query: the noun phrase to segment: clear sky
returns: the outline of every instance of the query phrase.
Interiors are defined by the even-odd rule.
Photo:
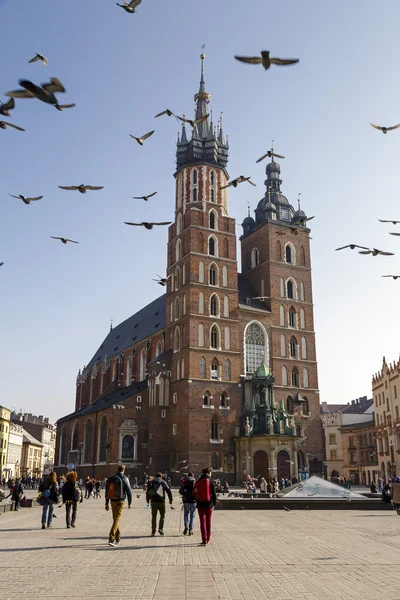
[[[0,130],[0,261],[6,262],[0,271],[0,404],[48,416],[54,420],[74,409],[76,374],[90,359],[108,331],[111,316],[117,324],[163,292],[150,278],[165,271],[167,228],[150,231],[124,226],[123,220],[173,220],[175,148],[178,126],[172,118],[153,119],[163,109],[191,113],[199,81],[201,45],[206,44],[206,86],[215,116],[223,109],[225,132],[229,134],[230,150],[229,173],[251,175],[258,187],[240,186],[229,194],[229,212],[241,224],[249,201],[253,210],[264,193],[265,165],[254,161],[275,142],[275,149],[287,157],[281,161],[284,193],[294,205],[298,192],[302,192],[302,208],[315,217],[312,224],[312,255],[316,333],[321,400],[340,403],[371,393],[371,376],[380,368],[383,354],[391,361],[399,356],[398,323],[400,280],[382,279],[383,274],[400,274],[400,240],[387,234],[396,228],[379,223],[377,218],[400,219],[398,150],[400,143],[400,129],[385,135],[369,126],[370,121],[386,126],[400,122],[400,85],[398,76],[400,3],[394,0],[377,5],[373,0],[300,1],[238,0],[143,0],[136,15],[128,15],[112,1],[0,0],[0,99],[24,77],[41,84],[54,75],[64,83],[68,93],[59,95],[61,103],[76,102],[76,108],[61,113],[35,99],[18,100],[11,121],[27,131]],[[255,55],[263,48],[282,58],[300,57],[298,66],[269,69],[237,63],[233,54]],[[353,251],[334,252],[335,248],[350,242],[397,252],[395,257],[362,256]],[[83,195],[58,189],[58,185],[82,184],[103,185],[104,190]],[[127,134],[140,135],[155,127],[155,135],[140,148]],[[44,196],[41,201],[27,206],[9,195]],[[48,56],[49,66],[27,63],[36,51]],[[80,245],[66,245],[50,239],[50,235],[79,239]],[[158,190],[158,195],[147,203],[130,198]]]

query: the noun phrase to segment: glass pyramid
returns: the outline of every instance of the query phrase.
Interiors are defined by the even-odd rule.
[[[339,498],[362,499],[366,497],[341,486],[316,476],[312,476],[304,481],[283,490],[279,494],[280,497],[301,498],[315,497],[316,498]]]

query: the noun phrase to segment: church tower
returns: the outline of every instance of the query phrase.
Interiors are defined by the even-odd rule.
[[[233,469],[233,438],[235,434],[234,414],[241,410],[241,396],[237,383],[240,377],[240,349],[238,315],[238,286],[235,221],[228,214],[227,189],[221,189],[227,182],[228,143],[223,133],[222,118],[215,127],[209,113],[210,94],[206,91],[204,75],[205,54],[201,54],[201,74],[199,91],[194,97],[196,103],[195,120],[202,119],[188,135],[184,123],[177,144],[175,219],[169,230],[167,272],[167,287],[166,348],[171,348],[171,392],[173,400],[170,417],[175,435],[176,463],[193,464],[221,469]]]
[[[298,449],[297,456],[298,461],[297,470],[321,471],[322,445],[313,307],[309,232],[306,214],[299,207],[296,211],[281,191],[280,165],[273,160],[266,166],[266,192],[255,210],[255,220],[250,215],[243,220],[243,235],[241,239],[242,273],[249,280],[271,314],[269,367],[275,378],[275,395],[278,405],[282,404],[295,423]]]

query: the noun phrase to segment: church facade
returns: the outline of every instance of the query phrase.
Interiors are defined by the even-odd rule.
[[[111,330],[89,363],[77,376],[75,411],[57,422],[56,470],[63,473],[69,464],[75,465],[81,477],[92,476],[103,477],[113,473],[118,462],[126,463],[128,474],[141,480],[144,473],[167,472],[176,483],[189,468],[197,474],[204,465],[212,468],[214,476],[239,485],[247,476],[290,477],[300,473],[322,473],[323,436],[321,427],[313,311],[309,232],[304,212],[293,208],[281,191],[280,165],[273,160],[266,166],[266,190],[255,211],[255,218],[246,216],[240,241],[242,273],[238,273],[236,225],[228,210],[228,147],[221,121],[215,126],[207,114],[210,97],[205,88],[204,58],[202,54],[200,87],[196,97],[196,119],[203,117],[188,136],[184,125],[178,139],[174,222],[168,232],[166,293]]]

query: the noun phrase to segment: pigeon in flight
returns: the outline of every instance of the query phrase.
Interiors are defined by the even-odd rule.
[[[261,297],[256,297],[250,299],[252,300],[263,300],[269,298],[265,296]]]
[[[234,55],[236,59],[242,62],[253,64],[262,64],[265,70],[268,70],[272,63],[279,66],[290,65],[299,62],[299,59],[283,59],[270,57],[269,51],[263,50],[261,52],[261,56],[251,57],[247,57]]]
[[[8,122],[0,121],[0,129],[6,129],[7,127],[11,127],[20,131],[25,131],[25,129]]]
[[[275,153],[273,148],[271,148],[267,153],[262,156],[257,160],[256,159],[256,163],[258,163],[262,161],[267,157],[271,158],[275,158],[273,157],[284,159],[285,157],[276,153]]]
[[[245,177],[241,174],[240,176],[234,179],[224,186],[221,186],[220,189],[224,189],[228,188],[232,186],[236,188],[239,184],[243,182],[247,182],[254,186],[257,186],[250,179],[250,177]]]
[[[173,222],[144,222],[138,223],[128,222],[124,222],[125,224],[133,226],[142,226],[149,230],[153,229],[154,226],[160,226],[169,225]]]
[[[380,222],[385,223],[390,223],[394,225],[396,225],[400,223],[400,221],[394,220],[383,220],[379,219]],[[0,111],[1,113],[1,109],[0,107]]]
[[[167,282],[171,277],[171,275],[168,276],[164,278],[157,274],[156,274],[159,279],[158,280],[154,279],[152,280],[155,281],[160,285],[164,287],[165,287]],[[186,462],[188,461],[183,461]]]
[[[390,127],[380,126],[370,123],[371,126],[383,132],[383,134],[387,134],[388,131],[396,129],[399,127],[400,127],[400,123]]]
[[[153,130],[149,132],[140,137],[136,137],[130,134],[128,135],[134,139],[142,146],[143,146],[143,142],[148,138],[153,135],[154,131],[155,130]]]
[[[297,236],[298,234],[304,235],[307,237],[308,237],[305,231],[301,228],[297,227],[290,228],[290,232]],[[287,228],[283,231],[279,231],[278,234],[282,236],[287,234],[288,232]]]
[[[141,0],[132,0],[131,2],[127,2],[127,0],[123,0],[124,4],[115,3],[122,8],[127,12],[132,14],[136,12],[135,8],[141,3]]]
[[[20,90],[16,90],[6,93],[6,96],[14,98],[30,98],[34,97],[46,103],[56,105],[59,103],[54,93],[63,93],[66,91],[62,83],[56,78],[51,78],[49,83],[43,84],[39,87],[28,80],[19,80],[19,85],[25,89]]]
[[[67,109],[75,107],[77,105],[74,103],[70,104],[68,104],[62,105],[56,104],[54,105],[57,110],[60,111],[64,111],[62,110]]]
[[[32,63],[39,61],[41,61],[43,66],[45,66],[48,64],[48,60],[45,56],[41,55],[43,54],[35,53],[35,56],[27,62]]]
[[[150,198],[157,194],[157,191],[153,193],[146,196],[137,197],[133,197],[133,199],[141,199],[145,201],[148,201],[149,199]]]
[[[394,280],[398,280],[396,279],[400,278],[400,275],[384,275],[381,277],[388,278],[393,278]]]
[[[12,98],[6,103],[2,103],[0,100],[0,115],[6,116],[7,117],[11,117],[10,110],[14,109],[15,105],[15,103],[14,98]]]
[[[173,116],[177,121],[178,117],[169,109],[167,109],[163,111],[156,115],[155,114],[155,118],[156,118],[160,117],[164,115],[168,115],[169,117]]]
[[[370,249],[364,250],[359,251],[360,254],[368,255],[371,254],[375,257],[375,256],[380,255],[389,256],[393,256],[394,254],[395,253],[387,252],[374,248]]]
[[[63,244],[67,244],[69,242],[77,244],[80,242],[76,241],[67,238],[61,237],[50,236],[50,238],[57,240],[60,240]]]
[[[391,234],[389,235],[400,236],[400,233],[396,232],[388,232]]]
[[[142,495],[138,494],[136,496],[139,500],[141,496]]]
[[[26,205],[30,204],[30,202],[34,201],[38,201],[42,199],[43,197],[44,196],[35,197],[31,197],[31,198],[23,196],[24,195],[17,195],[19,196],[9,194],[11,197],[22,200]]]
[[[1,262],[0,265],[0,267],[4,265],[4,262]]]
[[[209,115],[207,114],[195,120],[185,119],[187,118],[183,117],[177,116],[177,120],[178,118],[181,122],[190,124],[192,128],[201,123],[207,119]]]
[[[364,250],[368,250],[368,248],[366,247],[360,246],[356,244],[348,244],[348,245],[334,249],[337,251],[342,250],[348,248],[349,248],[352,250],[356,249],[354,248],[359,248]]]
[[[81,184],[82,185],[76,186],[57,186],[61,189],[74,191],[78,191],[83,194],[84,194],[89,190],[99,190],[103,189],[104,186],[93,186]]]

